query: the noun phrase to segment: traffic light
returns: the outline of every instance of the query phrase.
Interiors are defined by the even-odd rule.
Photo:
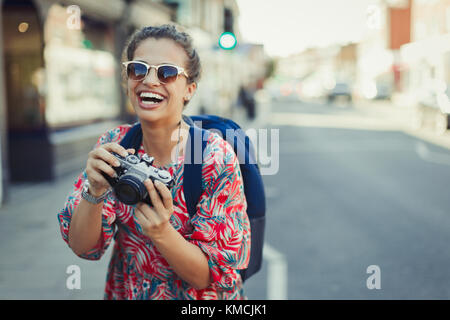
[[[234,18],[232,10],[228,8],[224,8],[224,26],[223,24],[224,30],[225,32],[229,32],[233,33],[234,31]]]
[[[220,35],[218,43],[220,47],[221,48],[225,50],[231,50],[236,47],[237,41],[236,36],[231,32],[225,32]]]
[[[224,16],[224,32],[220,35],[218,43],[220,48],[224,49],[225,50],[230,50],[234,49],[237,43],[236,35],[235,37],[233,26],[234,28],[234,18],[232,10],[228,8],[224,8],[223,14]]]

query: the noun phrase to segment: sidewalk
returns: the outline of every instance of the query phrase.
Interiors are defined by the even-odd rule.
[[[7,203],[0,210],[0,254],[2,258],[0,264],[0,299],[102,299],[110,253],[108,251],[101,261],[89,261],[79,258],[73,253],[62,239],[57,218],[57,212],[61,209],[78,172],[74,172],[53,182],[33,184],[15,184],[10,187]],[[81,289],[68,290],[66,286],[66,280],[71,275],[66,273],[67,267],[71,265],[79,265],[81,272]]]
[[[414,109],[406,105],[402,99],[395,99],[392,101],[366,101],[362,103],[355,104],[355,108],[369,117],[378,118],[388,122],[407,134],[444,148],[450,149],[450,130],[448,130],[442,134],[437,134],[431,127],[413,128]]]

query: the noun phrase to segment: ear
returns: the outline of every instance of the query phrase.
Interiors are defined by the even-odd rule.
[[[191,100],[195,93],[197,88],[197,84],[194,82],[191,83],[186,85],[186,88],[184,96],[184,101],[188,101]]]

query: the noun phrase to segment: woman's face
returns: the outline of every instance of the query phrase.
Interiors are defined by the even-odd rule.
[[[187,79],[184,75],[180,74],[177,79],[173,82],[165,84],[160,82],[157,77],[155,68],[151,68],[146,78],[141,81],[127,80],[128,96],[140,120],[152,122],[159,121],[170,123],[179,120],[183,109],[185,99],[191,99],[196,89],[196,83],[188,84]],[[172,64],[186,69],[187,56],[183,48],[171,39],[160,39],[148,38],[140,43],[135,50],[133,60],[138,60],[146,63],[150,65]],[[144,92],[156,94],[163,98],[162,102],[154,103],[146,103],[141,96]]]

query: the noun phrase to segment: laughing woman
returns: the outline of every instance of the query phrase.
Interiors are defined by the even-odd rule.
[[[183,120],[181,112],[195,93],[200,75],[200,60],[192,45],[190,36],[170,25],[165,25],[158,27],[145,27],[132,36],[124,52],[127,83],[127,93],[142,126],[143,140],[139,150],[125,149],[118,144],[132,125],[122,125],[107,132],[99,138],[95,148],[89,153],[85,169],[77,179],[63,209],[58,214],[62,237],[79,257],[93,260],[100,259],[114,238],[114,247],[108,271],[104,299],[245,299],[239,270],[247,267],[250,250],[250,228],[246,210],[247,206],[238,161],[231,146],[216,134],[209,134],[202,170],[204,191],[198,203],[195,216],[189,217],[184,198],[183,179],[184,149],[190,127]],[[155,158],[153,165],[169,171],[175,179],[175,186],[169,190],[165,185],[146,180],[145,184],[152,201],[152,207],[142,202],[132,207],[121,203],[109,189],[109,185],[102,174],[115,175],[113,168],[117,163],[111,151],[125,156],[130,153],[140,156],[147,154]],[[176,145],[178,151],[174,160],[172,153]]]

